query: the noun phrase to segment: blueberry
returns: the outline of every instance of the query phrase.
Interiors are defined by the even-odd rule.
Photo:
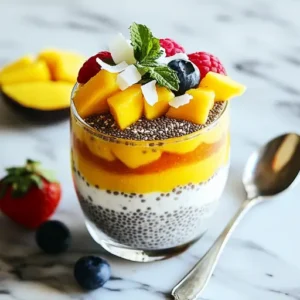
[[[89,290],[93,290],[102,287],[110,278],[111,274],[111,270],[110,266],[107,261],[99,257],[93,256],[84,256],[77,261],[74,267],[74,276],[79,285],[84,289]]]
[[[179,85],[179,90],[174,92],[175,96],[182,95],[188,90],[192,88],[194,88],[198,86],[200,82],[200,74],[199,70],[194,64],[189,61],[184,60],[180,59],[177,59],[170,62],[169,62],[168,66],[175,71],[176,71],[180,82]]]
[[[59,221],[52,220],[43,223],[36,231],[36,241],[39,247],[45,252],[51,254],[57,254],[63,252],[69,248],[71,240],[71,235],[69,230],[66,225]]]

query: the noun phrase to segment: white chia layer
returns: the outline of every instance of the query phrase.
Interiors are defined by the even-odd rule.
[[[144,194],[137,194],[133,193],[129,194],[112,191],[103,190],[88,184],[78,171],[75,170],[74,177],[82,208],[87,218],[108,238],[127,246],[144,249],[164,249],[177,246],[182,245],[191,241],[202,234],[207,228],[207,221],[215,211],[220,197],[225,185],[228,174],[228,167],[224,167],[218,171],[215,175],[206,182],[197,185],[191,184],[177,187],[167,193],[162,193],[156,192]]]

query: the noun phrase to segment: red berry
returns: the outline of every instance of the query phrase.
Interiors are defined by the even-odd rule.
[[[16,167],[7,169],[8,173],[5,177],[0,180],[0,211],[17,223],[23,225],[24,227],[33,229],[38,227],[52,215],[56,209],[61,199],[61,185],[46,175],[45,171],[39,169],[39,165],[37,162],[27,161],[25,167]]]
[[[85,84],[87,82],[93,77],[101,70],[101,66],[96,62],[96,58],[99,58],[104,61],[108,63],[113,63],[112,57],[110,52],[104,51],[103,51],[89,58],[83,65],[79,71],[78,77],[77,78],[77,82],[81,84]]]
[[[190,54],[188,56],[191,62],[193,62],[199,69],[201,76],[201,78],[204,78],[207,73],[211,71],[217,73],[221,74],[226,75],[226,72],[224,67],[220,61],[217,57],[209,53],[205,52],[198,52]]]
[[[161,47],[165,49],[167,57],[175,55],[177,53],[185,53],[185,52],[184,48],[173,40],[168,38],[164,38],[166,39],[160,39],[160,43]]]

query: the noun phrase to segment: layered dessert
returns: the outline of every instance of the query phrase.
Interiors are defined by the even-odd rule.
[[[186,54],[184,48],[172,40],[155,38],[147,26],[135,23],[130,26],[130,41],[119,33],[109,45],[109,51],[103,51],[90,58],[82,67],[78,76],[78,82],[72,94],[71,121],[73,178],[78,198],[86,218],[87,227],[94,239],[109,251],[117,247],[137,253],[151,251],[151,255],[167,249],[171,251],[189,244],[196,240],[206,231],[208,222],[215,211],[227,179],[230,153],[229,124],[229,100],[244,93],[245,87],[228,77],[222,64],[216,57],[205,52]],[[110,251],[121,256],[123,252]],[[136,255],[135,260],[141,260]]]

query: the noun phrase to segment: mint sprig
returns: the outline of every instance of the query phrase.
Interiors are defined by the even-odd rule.
[[[148,27],[141,24],[133,23],[130,28],[131,41],[134,51],[134,55],[137,62],[136,66],[139,71],[147,80],[151,79],[156,80],[158,84],[172,90],[177,91],[179,88],[179,80],[176,72],[170,68],[165,64],[158,64],[157,59],[161,57],[163,53],[160,46],[159,39],[154,37],[152,33]]]

